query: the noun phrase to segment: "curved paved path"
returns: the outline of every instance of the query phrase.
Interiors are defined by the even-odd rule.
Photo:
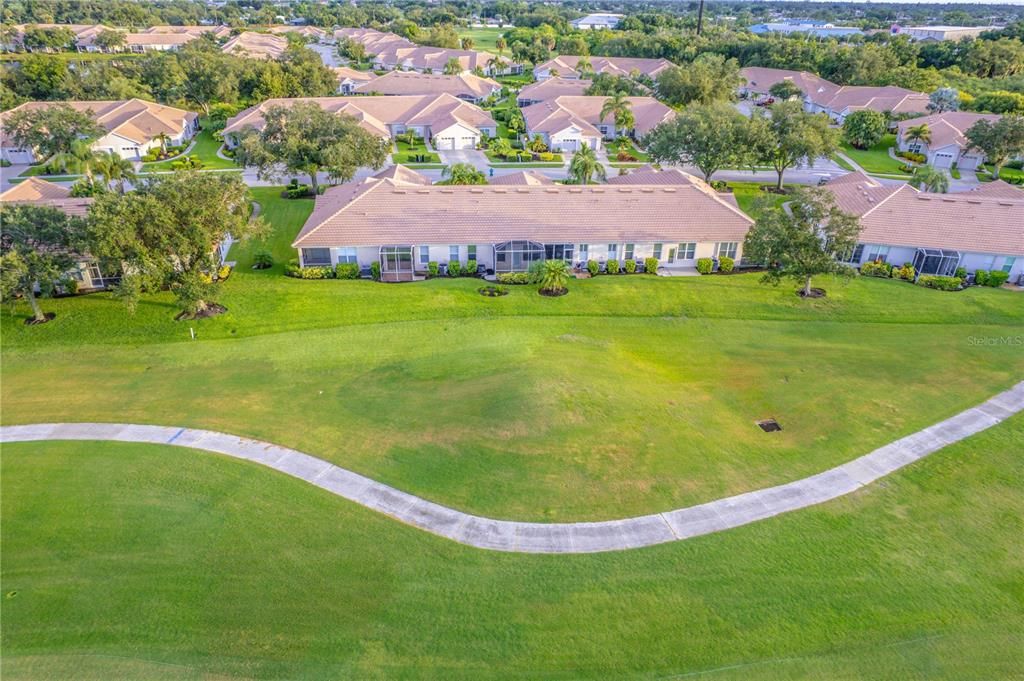
[[[841,497],[931,453],[992,426],[1024,409],[1024,381],[982,404],[854,460],[808,478],[683,509],[614,521],[567,523],[538,523],[495,520],[467,514],[411,495],[306,454],[272,444],[205,430],[141,425],[81,423],[17,425],[0,427],[0,442],[52,440],[105,440],[165,444],[200,449],[262,464],[431,533],[477,548],[526,553],[584,553],[630,549],[675,541],[732,528]]]

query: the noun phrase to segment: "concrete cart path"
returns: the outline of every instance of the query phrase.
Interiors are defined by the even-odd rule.
[[[90,423],[11,425],[0,428],[0,443],[48,440],[76,440],[117,441],[166,444],[209,451],[262,464],[428,532],[477,548],[524,553],[585,553],[631,549],[690,538],[748,524],[769,517],[815,505],[846,495],[935,451],[984,430],[1024,409],[1024,381],[986,402],[840,466],[800,480],[683,509],[612,521],[568,523],[543,523],[496,520],[468,514],[422,499],[303,453],[264,442],[206,430],[145,425]]]

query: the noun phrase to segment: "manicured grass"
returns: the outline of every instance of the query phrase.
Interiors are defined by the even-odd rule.
[[[524,73],[516,75],[511,75],[497,76],[493,78],[503,85],[515,88],[520,88],[533,82],[533,75],[531,71],[527,70]]]
[[[209,129],[203,129],[195,138],[195,144],[185,155],[198,157],[203,164],[203,169],[231,169],[239,167],[233,160],[221,158],[217,153],[218,149],[222,146],[223,142],[215,137]],[[157,162],[146,163],[142,164],[143,171],[167,171],[172,170],[171,165],[175,160],[181,160],[179,158]]]
[[[888,150],[895,146],[895,135],[887,133],[877,145],[865,150],[857,149],[844,142],[842,146],[842,151],[868,172],[873,173],[888,174],[904,176],[908,175],[899,169],[903,162],[889,156]]]
[[[392,154],[393,162],[407,165],[424,164],[440,164],[440,159],[439,155],[428,150],[424,141],[422,138],[416,138],[415,142],[411,144],[402,139],[396,140],[395,143],[397,151]],[[415,160],[419,156],[424,160]]]
[[[472,38],[474,42],[473,49],[491,52],[497,55],[497,50],[495,41],[510,29],[508,28],[473,28],[465,27],[459,29],[459,38]],[[507,48],[504,55],[508,56]]]
[[[20,173],[19,176],[24,178],[33,177],[47,177],[49,180],[57,177],[68,178],[77,178],[82,176],[80,175],[49,175],[46,170],[47,166],[47,162],[43,162],[30,166]]]
[[[637,551],[579,556],[530,556],[479,551],[436,538],[256,465],[178,448],[108,443],[34,443],[3,446],[3,507],[4,679],[80,678],[583,679],[1011,679],[1024,667],[1021,536],[1024,531],[1024,460],[1019,455],[1024,419],[1020,416],[839,500],[715,535]]]
[[[728,186],[732,189],[740,208],[750,216],[757,218],[757,207],[760,201],[767,199],[770,205],[779,207],[788,200],[789,196],[766,192],[761,190],[762,183],[752,182],[729,182]]]
[[[630,154],[636,158],[639,163],[648,163],[649,157],[645,152],[641,152],[628,138],[620,138],[614,141],[609,142],[607,152],[609,157],[612,161],[616,161],[618,151],[624,151]]]
[[[550,162],[531,161],[532,156],[532,152],[526,151],[521,152],[524,160],[521,162],[516,162],[516,155],[506,159],[489,151],[483,151],[492,165],[527,167],[545,167],[558,166],[564,164],[563,155],[560,153],[553,153],[553,158]]]
[[[1009,168],[1004,166],[1000,171],[1000,179],[1008,182],[1013,181],[1024,181],[1024,170]],[[985,181],[990,181],[994,180],[992,173],[992,165],[986,165],[977,172],[979,179]]]
[[[143,54],[126,52],[124,53],[103,53],[71,52],[63,52],[61,53],[49,53],[44,56],[57,58],[69,62],[100,61],[119,61],[133,59],[137,59],[144,56]],[[7,53],[0,53],[0,62],[19,62],[23,60],[32,53],[27,53],[9,52]]]
[[[971,343],[971,338],[1013,336],[1024,317],[1024,298],[1009,291],[973,288],[953,296],[891,280],[819,281],[830,293],[824,300],[801,301],[791,285],[763,286],[757,274],[695,278],[603,277],[571,283],[568,297],[540,297],[532,287],[516,287],[503,299],[482,298],[472,279],[444,279],[396,287],[365,281],[298,281],[281,276],[283,262],[296,256],[288,245],[312,207],[312,200],[280,200],[277,187],[252,190],[277,232],[268,245],[280,262],[268,273],[249,270],[253,245],[231,251],[240,266],[216,296],[229,313],[213,319],[180,324],[170,293],[146,296],[133,318],[108,293],[42,302],[58,318],[42,327],[23,326],[24,308],[3,316],[2,418],[8,423],[47,420],[122,420],[207,427],[295,446],[413,492],[475,512],[526,519],[587,519],[659,511],[818,472],[950,415],[1011,384],[1024,373],[1024,354],[1011,345]],[[764,417],[778,417],[785,431],[766,436],[753,423]]]

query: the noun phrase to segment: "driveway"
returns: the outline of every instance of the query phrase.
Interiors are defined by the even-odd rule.
[[[486,156],[482,151],[474,150],[453,150],[441,151],[437,151],[444,165],[452,165],[456,163],[467,163],[481,170],[486,170],[489,166],[489,162]]]

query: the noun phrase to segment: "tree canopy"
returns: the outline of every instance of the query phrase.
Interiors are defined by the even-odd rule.
[[[748,120],[729,104],[720,103],[687,107],[671,120],[660,124],[646,136],[644,143],[652,160],[661,163],[695,166],[703,173],[705,181],[710,181],[715,171],[731,165],[740,165],[746,150]]]
[[[288,173],[301,173],[309,176],[314,193],[319,192],[318,173],[324,171],[334,180],[344,182],[351,180],[358,168],[365,165],[378,169],[386,162],[390,147],[389,142],[363,129],[358,120],[349,115],[330,113],[314,102],[298,102],[291,106],[270,106],[263,114],[265,124],[262,130],[251,130],[244,134],[236,153],[236,160],[245,165],[255,167],[261,178],[280,178],[282,168]]]
[[[839,210],[830,192],[816,188],[798,190],[785,209],[778,207],[762,207],[759,218],[747,235],[744,250],[745,257],[756,262],[765,263],[769,268],[761,280],[777,286],[784,277],[801,282],[803,296],[812,296],[812,277],[825,274],[852,275],[853,269],[839,260],[854,249],[860,230],[859,219]]]
[[[888,118],[882,113],[867,108],[850,113],[845,119],[843,125],[843,137],[850,145],[859,149],[867,149],[879,143],[885,134],[888,124]]]
[[[4,122],[5,131],[17,146],[34,150],[44,158],[57,154],[70,152],[76,142],[83,139],[93,140],[105,132],[88,112],[80,112],[66,104],[54,104],[44,107],[17,110],[9,114]]]
[[[703,54],[687,66],[674,67],[664,70],[657,78],[657,91],[661,99],[673,105],[685,105],[691,103],[708,104],[721,101],[731,101],[743,80],[739,73],[739,63],[734,59],[728,59],[716,54]]]
[[[801,163],[811,163],[817,158],[830,156],[838,149],[839,132],[830,128],[828,117],[805,112],[800,101],[779,102],[771,106],[768,115],[756,111],[747,128],[747,145],[751,158],[772,166],[778,176],[777,188],[782,189],[785,171]]]
[[[985,154],[986,159],[993,167],[993,177],[998,178],[1002,167],[1009,159],[1024,153],[1024,117],[1009,115],[1002,117],[994,123],[986,120],[980,120],[967,130],[966,136],[972,147],[979,149]]]

